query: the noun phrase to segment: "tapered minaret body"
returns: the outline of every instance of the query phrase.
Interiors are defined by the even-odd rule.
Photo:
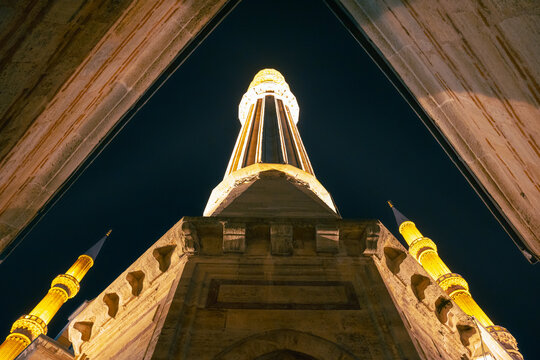
[[[263,216],[286,217],[339,217],[337,209],[330,195],[315,177],[311,164],[296,126],[299,116],[299,107],[296,99],[282,75],[274,69],[264,69],[257,73],[239,104],[239,119],[242,126],[223,180],[213,191],[204,212],[204,216],[248,216],[252,217]]]
[[[409,252],[424,268],[437,283],[464,312],[478,320],[482,326],[486,328],[497,340],[503,344],[511,356],[515,359],[522,360],[523,356],[518,351],[517,343],[515,339],[505,328],[495,325],[473,298],[469,290],[469,286],[465,279],[460,275],[452,272],[439,256],[435,243],[430,239],[423,236],[414,223],[407,218],[389,201],[389,204],[395,216],[399,231],[409,246]]]
[[[35,339],[40,335],[47,335],[47,326],[53,317],[67,300],[75,296],[79,290],[81,281],[88,271],[93,265],[96,258],[107,237],[110,235],[110,230],[106,235],[85,253],[79,257],[66,273],[58,275],[52,282],[51,287],[45,296],[33,309],[29,314],[21,316],[13,325],[9,334],[6,339],[0,346],[0,360],[9,360],[14,359]]]

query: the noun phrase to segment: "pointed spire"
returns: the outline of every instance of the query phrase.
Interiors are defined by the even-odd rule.
[[[85,252],[84,255],[86,255],[90,257],[94,260],[96,259],[103,245],[106,240],[110,235],[112,231],[113,230],[109,230],[101,239]]]
[[[408,221],[410,220],[404,216],[401,212],[394,207],[393,203],[389,200],[387,202],[394,214],[398,227],[399,227],[403,222]]]

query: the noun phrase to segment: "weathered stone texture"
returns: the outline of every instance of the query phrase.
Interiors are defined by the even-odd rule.
[[[171,229],[110,285],[71,320],[68,329],[69,338],[77,355],[90,354],[90,359],[144,359],[146,354],[151,354],[160,329],[171,303],[172,295],[179,277],[183,272],[187,257],[182,248],[178,246],[183,223],[179,222]],[[163,257],[155,254],[164,254],[169,259],[164,266]],[[99,358],[93,355],[99,353]]]
[[[225,4],[227,0],[197,1],[100,0],[86,1],[25,1],[0,3],[0,150],[0,252],[8,245],[108,133],[119,120],[150,86],[179,53]]]
[[[54,340],[45,335],[39,335],[17,358],[17,360],[74,360],[74,356],[73,353]]]
[[[431,358],[458,359],[475,355],[479,344],[478,334],[471,321],[428,276],[423,269],[379,222],[317,219],[184,218],[73,319],[69,326],[69,336],[77,356],[93,359],[254,359],[260,356],[286,351],[322,359],[421,359]],[[170,265],[163,273],[155,256],[156,250],[174,246]],[[135,297],[126,275],[139,271],[145,274],[141,292]],[[336,252],[328,252],[328,243],[317,241],[316,230],[338,235]],[[110,293],[118,294],[119,301],[118,312],[110,317]],[[245,249],[234,245],[232,253],[224,243],[232,241],[237,244],[244,235]],[[428,283],[415,289],[414,276],[428,279]],[[272,255],[276,248],[272,242],[279,238],[279,253]],[[190,247],[181,244],[187,240],[197,244]],[[185,248],[199,249],[191,252],[183,252]]]
[[[460,156],[524,240],[530,251],[540,258],[540,213],[537,208],[540,201],[540,6],[539,1],[461,0],[457,1],[405,0],[388,1],[376,0],[369,1],[343,0],[342,3],[399,75]]]

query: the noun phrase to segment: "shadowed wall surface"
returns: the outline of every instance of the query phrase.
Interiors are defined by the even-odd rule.
[[[455,150],[460,159],[493,200],[498,211],[503,213],[523,240],[524,254],[529,260],[536,261],[540,256],[540,213],[537,208],[540,197],[540,4],[536,1],[510,1],[488,0],[439,1],[421,0],[365,1],[345,0],[340,2],[352,18],[355,25],[365,32],[412,93],[438,129]]]

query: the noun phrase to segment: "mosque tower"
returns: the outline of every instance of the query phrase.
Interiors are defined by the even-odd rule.
[[[95,244],[86,252],[78,258],[65,274],[60,274],[54,279],[48,292],[45,296],[29,314],[21,316],[13,325],[9,334],[6,339],[0,346],[0,360],[10,360],[14,359],[39,336],[47,334],[47,326],[51,320],[65,302],[76,295],[80,288],[80,282],[93,265],[96,258],[105,241],[112,231],[109,231],[106,235]]]
[[[296,126],[299,116],[299,107],[296,99],[282,75],[274,69],[264,69],[257,73],[239,104],[239,119],[242,126],[223,180],[213,191],[204,212],[204,216],[295,217],[321,217],[340,218],[337,209],[330,195],[315,177],[311,164]],[[233,184],[244,184],[240,187]]]
[[[460,275],[452,272],[439,256],[435,243],[430,239],[423,236],[414,223],[407,218],[389,201],[388,202],[394,214],[400,233],[403,237],[409,246],[409,253],[419,262],[432,278],[466,314],[474,317],[484,327],[492,334],[495,339],[502,343],[512,357],[517,360],[523,360],[523,356],[519,353],[516,340],[505,328],[495,325],[480,307],[473,298],[469,290],[469,286],[465,279]]]
[[[202,216],[182,218],[98,295],[72,315],[64,334],[74,353],[61,353],[52,341],[29,346],[21,355],[23,359],[33,360],[38,352],[52,354],[50,360],[232,359],[236,360],[319,359],[483,359],[512,360],[504,348],[487,331],[483,331],[431,277],[422,266],[378,220],[343,220],[329,193],[316,178],[298,131],[299,106],[283,76],[276,70],[264,69],[255,76],[239,105],[240,132],[224,177],[212,192]]]

